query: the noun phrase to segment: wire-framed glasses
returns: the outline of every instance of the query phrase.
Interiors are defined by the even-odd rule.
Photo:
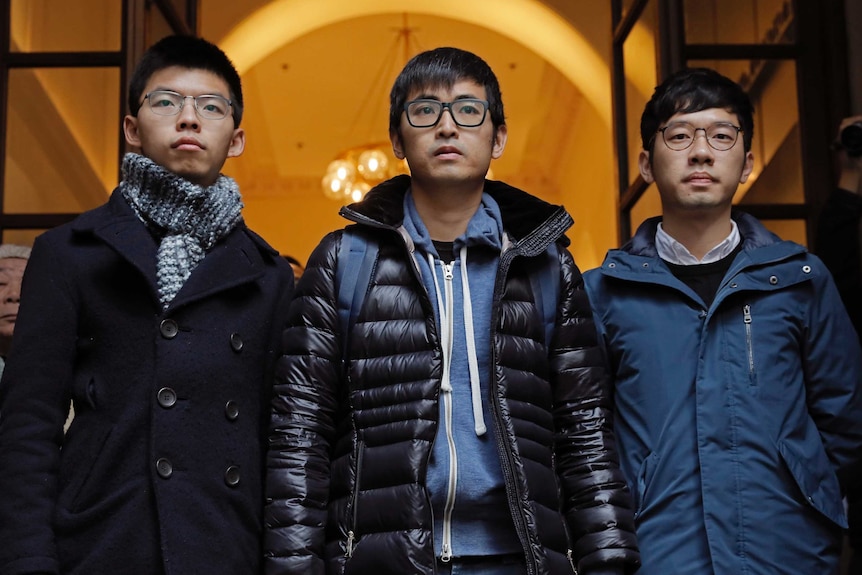
[[[187,98],[191,98],[194,103],[195,110],[200,117],[206,119],[219,120],[224,118],[229,114],[232,102],[224,97],[217,95],[186,96],[169,90],[158,90],[147,93],[144,97],[153,113],[164,116],[173,116],[180,113]]]
[[[418,99],[407,102],[404,106],[408,121],[411,126],[419,128],[435,126],[439,121],[444,110],[448,108],[455,123],[462,127],[475,127],[481,125],[484,121],[489,105],[488,101],[477,99],[465,98],[449,102],[445,102],[429,99]]]
[[[738,139],[738,135],[742,132],[741,128],[728,122],[720,122],[714,123],[704,128],[694,126],[687,122],[673,122],[658,130],[662,135],[665,144],[670,150],[679,151],[688,149],[693,143],[696,138],[697,131],[703,131],[708,145],[718,151],[726,151],[732,148]]]

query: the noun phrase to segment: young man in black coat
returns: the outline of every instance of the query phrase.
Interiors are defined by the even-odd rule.
[[[31,573],[252,574],[259,571],[265,429],[275,346],[293,285],[291,269],[280,255],[244,225],[237,183],[219,173],[226,159],[243,153],[241,80],[226,55],[214,45],[193,37],[167,37],[148,49],[131,78],[124,136],[141,154],[127,154],[122,163],[123,179],[106,204],[38,237],[25,276],[17,328],[0,390],[0,570],[3,575]],[[65,437],[62,430],[71,399],[76,416]]]

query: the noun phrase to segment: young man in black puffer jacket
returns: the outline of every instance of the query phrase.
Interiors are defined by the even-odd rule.
[[[621,574],[634,572],[639,562],[628,492],[619,469],[612,430],[612,399],[582,281],[563,234],[573,222],[565,210],[502,183],[484,180],[491,160],[502,155],[507,135],[498,81],[486,63],[472,53],[442,47],[413,57],[397,79],[391,93],[390,134],[396,157],[408,159],[412,174],[387,181],[341,213],[357,225],[327,236],[313,253],[291,307],[277,377],[268,461],[266,568],[267,574],[429,574],[436,573],[541,574]],[[369,280],[359,283],[356,321],[340,321],[338,272],[362,253],[340,248],[345,232],[373,251]]]

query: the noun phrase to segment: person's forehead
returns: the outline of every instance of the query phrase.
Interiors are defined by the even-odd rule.
[[[217,74],[208,70],[196,68],[189,68],[178,66],[170,66],[156,71],[148,79],[144,93],[148,93],[154,90],[170,90],[185,95],[215,94],[230,98],[230,91],[227,81]]]
[[[737,125],[739,121],[737,115],[729,110],[722,108],[709,108],[693,112],[679,112],[670,117],[665,124],[669,124],[675,122],[687,122],[693,124],[709,124],[717,122],[729,122]]]
[[[461,79],[448,86],[443,84],[430,84],[414,87],[410,92],[408,96],[408,100],[423,98],[429,98],[438,99],[442,101],[449,101],[460,98],[475,98],[485,100],[487,96],[485,88],[474,80],[470,79]]]
[[[22,274],[27,264],[27,260],[20,258],[0,258],[0,273],[10,275],[18,275]]]

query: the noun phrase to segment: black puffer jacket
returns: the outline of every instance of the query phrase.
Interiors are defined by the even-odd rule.
[[[379,250],[370,285],[349,342],[348,369],[342,369],[342,348],[335,282],[340,231],[327,236],[311,256],[290,311],[277,378],[270,444],[265,538],[267,574],[433,574],[435,569],[431,506],[424,484],[429,453],[436,434],[442,358],[433,307],[412,257],[412,243],[402,231],[403,200],[410,178],[399,177],[373,189],[364,201],[341,212],[378,236]],[[611,559],[633,572],[638,562],[629,495],[620,472],[611,431],[612,394],[595,341],[596,336],[580,274],[564,244],[571,219],[565,211],[496,181],[485,186],[500,207],[506,233],[495,292],[491,428],[498,436],[509,503],[531,574],[573,573],[567,554],[571,548],[575,565],[588,575],[591,567]],[[549,243],[559,241],[560,299],[552,350],[545,349],[541,310],[535,306],[530,279]]]

